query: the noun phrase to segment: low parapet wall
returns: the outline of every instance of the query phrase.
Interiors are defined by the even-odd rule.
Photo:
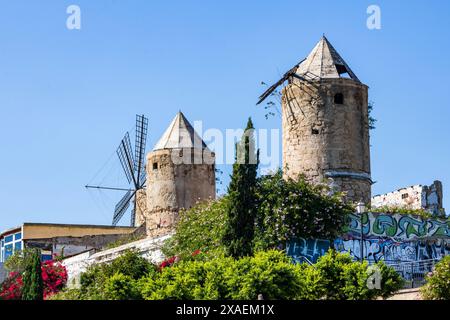
[[[107,263],[115,259],[125,251],[131,249],[137,250],[141,255],[153,263],[159,263],[164,260],[164,256],[161,251],[161,248],[164,242],[171,237],[171,234],[157,238],[149,238],[133,242],[114,248],[102,251],[91,250],[68,258],[64,259],[62,263],[66,267],[68,274],[68,287],[75,287],[79,285],[79,278],[81,274],[86,271],[89,266],[100,263]]]

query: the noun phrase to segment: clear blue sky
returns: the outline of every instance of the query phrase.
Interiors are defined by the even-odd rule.
[[[444,183],[444,205],[450,202],[450,133],[449,118],[450,31],[449,24],[450,1],[436,1],[170,1],[56,0],[50,1],[0,0],[0,7],[0,230],[29,222],[110,224],[112,206],[121,194],[89,192],[83,188],[86,183],[103,179],[95,174],[110,159],[105,168],[110,171],[103,182],[124,181],[113,153],[125,131],[133,127],[135,113],[144,113],[150,118],[149,147],[153,146],[180,108],[190,120],[203,120],[204,126],[222,129],[243,127],[248,116],[253,116],[256,128],[281,128],[280,117],[265,120],[263,108],[254,105],[264,88],[259,83],[276,81],[280,75],[306,56],[324,33],[362,81],[370,87],[370,100],[375,102],[374,116],[378,119],[377,128],[372,134],[372,176],[377,182],[372,189],[375,195],[413,184],[430,184],[437,178]],[[366,8],[374,2],[382,9],[382,30],[366,29]],[[71,4],[79,5],[82,12],[82,29],[70,31],[66,27],[66,8]],[[222,168],[224,185],[228,180],[229,167]],[[128,217],[121,222],[128,224]]]

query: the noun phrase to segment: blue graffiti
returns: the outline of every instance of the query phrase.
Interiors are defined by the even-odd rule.
[[[303,262],[302,258],[306,258],[311,262],[316,262],[319,257],[323,255],[329,250],[330,246],[330,241],[326,240],[314,239],[306,239],[300,238],[287,243],[287,254],[293,258],[297,262]]]

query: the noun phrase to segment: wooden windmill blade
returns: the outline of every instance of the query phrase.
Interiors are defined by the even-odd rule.
[[[134,161],[129,134],[128,132],[127,132],[121,142],[117,150],[117,154],[125,174],[129,183],[133,182],[136,185],[137,182],[134,173]]]
[[[135,150],[135,156],[134,169],[136,173],[136,189],[142,188],[143,183],[145,180],[145,154],[147,135],[148,123],[148,119],[143,115],[136,115],[136,127]]]
[[[134,206],[131,213],[130,225],[133,226],[135,225],[135,218],[137,206],[137,192],[142,189],[145,183],[146,174],[145,169],[145,155],[147,135],[148,123],[148,119],[143,115],[136,115],[136,128],[135,147],[135,151],[134,172],[136,176],[135,183],[135,188],[136,192],[134,198]]]
[[[118,157],[120,161],[123,170],[127,179],[128,183],[134,185],[128,189],[115,187],[87,185],[84,187],[88,188],[123,191],[127,191],[127,192],[116,205],[114,211],[112,224],[116,225],[127,211],[130,206],[130,202],[134,200],[134,206],[131,213],[131,226],[134,226],[137,200],[137,192],[144,187],[146,175],[145,170],[145,153],[147,136],[148,120],[144,115],[136,115],[136,128],[135,147],[134,154],[131,143],[130,136],[127,131],[125,135],[116,151]]]
[[[131,213],[130,222],[130,226],[133,226],[131,227],[135,226],[135,208],[133,208]]]
[[[112,225],[117,225],[117,224],[123,216],[127,210],[130,204],[130,200],[132,199],[136,192],[136,190],[130,191],[132,190],[128,191],[116,205],[113,217]]]

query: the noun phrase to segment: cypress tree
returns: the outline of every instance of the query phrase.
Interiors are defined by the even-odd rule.
[[[38,250],[34,250],[30,255],[27,261],[23,277],[23,281],[22,300],[43,300],[44,292],[42,274],[41,266],[40,255]]]
[[[256,190],[257,174],[257,170],[259,162],[259,149],[257,152],[255,147],[254,130],[253,124],[251,118],[249,118],[243,137],[236,145],[236,160],[233,166],[233,171],[230,184],[228,188],[229,205],[227,209],[228,218],[223,241],[228,255],[237,258],[252,255],[253,251],[253,247],[254,227],[256,211],[256,198],[255,194]]]

